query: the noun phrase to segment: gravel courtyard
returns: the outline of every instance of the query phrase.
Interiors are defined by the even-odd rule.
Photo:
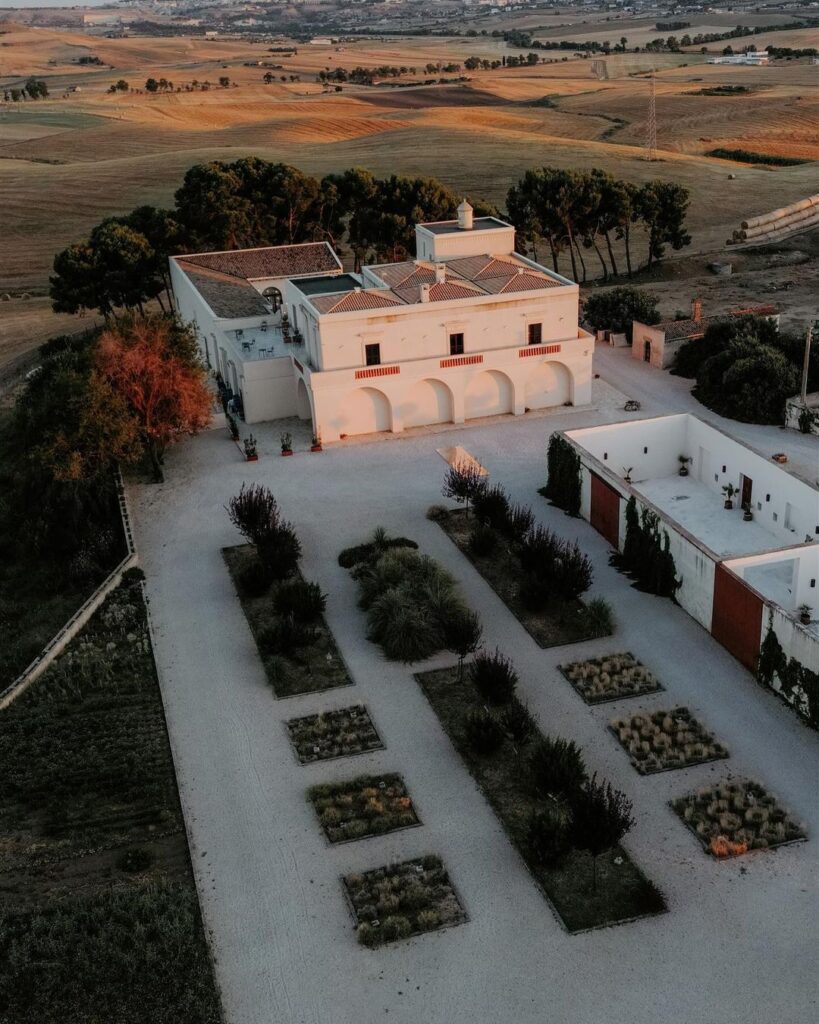
[[[229,1024],[368,1024],[380,1020],[412,1024],[600,1024],[606,1020],[643,1024],[675,1020],[696,1024],[809,1024],[819,1016],[817,870],[819,739],[672,602],[640,593],[608,565],[608,545],[587,523],[565,517],[536,494],[544,481],[546,443],[551,430],[608,421],[612,411],[602,408],[477,426],[278,457],[278,424],[256,428],[261,461],[245,465],[224,430],[212,430],[175,448],[167,458],[167,484],[129,487],[141,563],[146,570],[160,676],[194,865]],[[587,763],[633,798],[637,823],[624,845],[669,899],[668,915],[571,937],[562,929],[448,740],[407,666],[390,663],[366,639],[354,581],[335,561],[341,548],[363,539],[378,525],[413,538],[458,579],[468,602],[482,617],[486,644],[510,655],[520,675],[520,691],[547,732],[574,738],[584,747]],[[531,504],[541,522],[578,541],[596,564],[591,596],[604,595],[616,609],[615,637],[542,651],[439,527],[424,517],[429,504],[438,503],[445,465],[435,449],[460,444],[481,461],[516,500]],[[328,594],[327,619],[356,684],[351,688],[275,700],[219,549],[241,541],[222,508],[245,480],[268,484],[302,540],[304,573]],[[470,916],[464,925],[370,951],[358,946],[338,876],[429,853],[440,854]],[[808,829],[809,842],[724,862],[710,859],[668,806],[669,800],[729,775],[747,776],[767,786]],[[329,848],[304,794],[309,785],[375,771],[401,772],[424,824],[408,831]],[[682,703],[728,747],[730,760],[641,777],[605,726],[611,716]],[[354,703],[366,703],[387,749],[327,763],[299,767],[286,738],[285,719]],[[559,663],[620,650],[630,650],[660,679],[667,692],[595,708],[587,707],[556,669]],[[444,654],[423,667],[453,663]]]

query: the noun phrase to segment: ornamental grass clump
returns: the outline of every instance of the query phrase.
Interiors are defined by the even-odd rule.
[[[697,837],[705,850],[714,856],[721,858],[740,855],[751,850],[767,849],[806,838],[805,829],[784,810],[773,795],[760,785],[751,781],[727,780],[717,785],[705,788],[671,802],[673,809]]]
[[[660,710],[649,713],[641,713],[628,718],[611,719],[610,728],[628,753],[634,767],[643,774],[666,770],[727,757],[728,750],[702,727],[685,707],[679,707],[668,711]]]
[[[560,670],[587,704],[594,704],[625,697],[641,695],[662,690],[662,686],[648,669],[644,666],[628,651],[560,666]]]
[[[445,648],[455,651],[461,660],[475,649],[480,639],[480,624],[461,600],[453,578],[430,558],[409,547],[395,547],[387,536],[379,536],[370,541],[370,554],[353,566],[352,573],[359,586],[359,606],[367,612],[368,639],[380,645],[389,659],[407,662],[422,660]]]
[[[526,705],[522,703],[518,697],[514,696],[502,711],[500,717],[501,724],[515,744],[522,745],[530,741],[537,732],[538,727],[536,718]]]
[[[570,811],[561,801],[549,800],[540,808],[534,811],[530,817],[528,829],[528,842],[534,859],[539,863],[550,868],[558,867],[565,858],[570,848],[569,830],[571,821]]]
[[[464,731],[469,744],[475,752],[485,756],[492,754],[503,744],[504,735],[503,728],[498,720],[491,712],[484,708],[476,708],[468,710],[464,719]]]
[[[470,666],[470,677],[475,687],[482,698],[492,704],[501,705],[508,703],[513,697],[518,681],[518,676],[511,661],[496,648],[493,653],[483,650],[477,654]]]
[[[317,583],[306,581],[300,577],[284,582],[278,589],[274,597],[273,605],[278,614],[284,616],[291,616],[300,623],[312,623],[321,617],[325,610],[326,598]]]

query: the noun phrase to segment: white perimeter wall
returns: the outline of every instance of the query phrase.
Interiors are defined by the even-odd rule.
[[[618,476],[623,476],[625,468],[632,467],[631,478],[635,482],[674,475],[679,469],[678,455],[684,454],[693,459],[689,466],[690,474],[721,498],[723,486],[729,483],[740,489],[743,474],[753,480],[752,507],[756,520],[772,534],[772,547],[790,545],[819,539],[819,492],[772,462],[694,416],[681,414],[571,431],[567,436],[585,449]]]

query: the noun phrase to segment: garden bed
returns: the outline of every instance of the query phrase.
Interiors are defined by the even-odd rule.
[[[420,821],[402,778],[397,773],[378,776],[366,775],[344,782],[336,782],[314,786],[308,792],[308,798],[313,805],[328,840],[334,844],[387,833],[419,825]]]
[[[389,942],[458,925],[466,921],[467,916],[439,856],[426,856],[358,874],[347,875],[342,880],[354,919],[358,941],[363,945],[373,948]]]
[[[274,607],[276,593],[287,581],[274,581],[267,592],[259,596],[250,596],[240,584],[241,574],[256,562],[257,558],[253,545],[242,545],[223,549],[223,555],[259,652],[268,679],[277,698],[284,698],[310,692],[319,692],[353,683],[330,630],[322,614],[310,624],[306,634],[307,643],[300,643],[288,652],[272,653],[267,637],[280,626],[281,620]]]
[[[596,704],[658,692],[664,690],[658,680],[629,652],[624,652],[559,666],[560,671],[587,704]]]
[[[628,753],[632,764],[642,775],[685,767],[725,758],[729,756],[726,748],[704,729],[686,707],[678,707],[669,711],[661,710],[633,715],[629,718],[616,718],[611,720],[610,729]]]
[[[666,905],[661,892],[648,880],[619,845],[598,858],[596,891],[593,891],[593,859],[588,853],[571,850],[559,867],[546,867],[534,857],[529,842],[529,826],[534,814],[543,804],[527,781],[526,753],[508,738],[491,754],[478,755],[468,741],[464,726],[467,713],[484,706],[467,675],[459,681],[456,667],[431,671],[415,676],[452,742],[552,907],[570,933],[621,923],[665,911]]]
[[[363,753],[383,748],[383,744],[366,708],[362,704],[292,719],[286,723],[289,736],[299,762],[304,764]]]
[[[741,855],[751,850],[768,849],[806,839],[806,831],[778,803],[776,799],[757,783],[741,780],[730,780],[671,801],[672,808],[699,840],[704,849],[712,856],[722,859]]]
[[[609,629],[601,633],[590,626],[587,607],[582,600],[564,601],[553,599],[536,611],[528,608],[520,598],[521,570],[519,561],[511,551],[507,541],[499,535],[493,551],[487,555],[478,555],[470,549],[469,538],[475,519],[461,508],[436,517],[436,521],[473,565],[540,647],[545,648],[575,643],[611,634]]]

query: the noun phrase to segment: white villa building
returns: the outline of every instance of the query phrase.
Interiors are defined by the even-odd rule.
[[[169,260],[176,307],[182,319],[195,325],[207,361],[240,400],[247,424],[296,415],[311,422],[324,442],[361,434],[507,414],[568,404],[585,405],[591,400],[593,337],[579,327],[579,286],[514,251],[514,227],[493,217],[475,217],[466,201],[458,209],[458,220],[416,225],[416,260],[365,266],[359,274],[346,273],[327,242],[180,256]]]

